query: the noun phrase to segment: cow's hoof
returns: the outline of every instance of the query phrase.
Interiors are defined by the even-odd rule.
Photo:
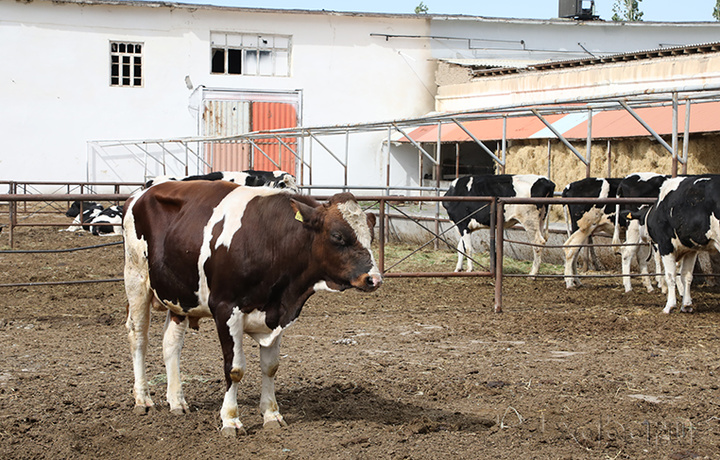
[[[694,311],[693,307],[688,306],[685,306],[681,307],[680,311],[684,313],[693,313]]]
[[[146,415],[149,413],[154,411],[155,409],[153,405],[148,406],[142,405],[135,405],[133,409],[133,413],[137,415]]]
[[[264,422],[263,427],[264,429],[271,430],[279,429],[287,426],[287,424],[284,420],[283,417],[278,415],[278,416]]]
[[[171,414],[181,416],[179,415],[184,415],[186,412],[185,408],[179,407],[170,410]]]
[[[221,433],[223,437],[231,437],[233,438],[237,436],[244,436],[247,434],[243,426],[238,427],[234,426],[225,426],[221,429]]]

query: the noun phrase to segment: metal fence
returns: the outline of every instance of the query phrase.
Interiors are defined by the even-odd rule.
[[[385,277],[488,277],[493,278],[495,287],[495,311],[502,312],[502,294],[503,278],[507,276],[503,272],[503,257],[505,240],[503,230],[504,214],[505,206],[511,204],[557,205],[578,204],[591,204],[601,206],[619,204],[648,204],[656,200],[645,198],[534,198],[409,196],[386,195],[372,196],[357,196],[368,207],[377,210],[379,216],[378,233],[378,262],[379,268]],[[454,246],[447,241],[447,233],[452,227],[440,231],[440,223],[447,223],[448,219],[439,216],[439,212],[432,216],[417,216],[400,210],[395,204],[409,200],[420,203],[434,203],[437,209],[441,201],[479,201],[489,203],[491,219],[489,230],[489,252],[490,262],[484,270],[468,272],[443,272],[433,271],[421,272],[401,271],[396,269],[403,261],[430,244],[445,243],[450,247]],[[8,207],[8,221],[9,245],[13,249],[15,232],[18,227],[37,226],[66,226],[68,223],[46,222],[19,222],[18,218],[23,209],[27,209],[27,203],[32,202],[49,204],[56,203],[69,203],[75,201],[99,201],[124,202],[130,195],[126,193],[59,193],[51,194],[16,193],[12,194],[0,194],[0,203],[6,203]],[[388,239],[388,227],[390,219],[403,218],[414,222],[433,236],[409,255],[386,268],[386,246]],[[65,190],[69,187],[89,187],[89,184],[57,184]],[[139,184],[112,184],[118,187],[135,186]],[[561,277],[564,275],[538,275],[538,277]],[[428,222],[434,223],[434,229],[422,224]],[[517,244],[533,245],[532,243],[511,241]],[[327,197],[317,196],[320,201]],[[29,189],[25,187],[19,188],[24,191]],[[566,247],[548,245],[547,247]],[[463,254],[470,258],[472,254]],[[606,276],[623,276],[619,274]]]

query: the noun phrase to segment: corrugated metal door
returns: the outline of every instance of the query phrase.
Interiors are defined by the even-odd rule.
[[[250,117],[251,101],[227,100],[204,100],[203,124],[204,135],[214,137],[230,136],[242,134],[249,132],[251,124]],[[250,147],[246,144],[234,142],[207,142],[205,146],[205,160],[211,167],[206,168],[207,172],[214,171],[238,171],[250,169],[249,154]]]
[[[286,128],[293,128],[297,126],[297,112],[294,104],[278,102],[252,102],[252,131],[263,131]],[[297,138],[281,138],[287,146],[275,139],[260,139],[256,142],[261,150],[278,165],[282,170],[295,174],[295,157],[287,147],[297,152]],[[274,170],[278,167],[260,152],[255,151],[253,169],[258,170]]]

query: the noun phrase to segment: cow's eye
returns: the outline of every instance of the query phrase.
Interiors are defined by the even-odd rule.
[[[345,241],[341,233],[337,232],[332,232],[331,231],[330,236],[332,242],[338,245],[345,245]]]

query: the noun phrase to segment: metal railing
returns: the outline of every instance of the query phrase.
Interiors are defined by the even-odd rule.
[[[400,196],[396,195],[362,196],[358,195],[358,199],[366,203],[377,203],[379,216],[378,261],[379,268],[385,277],[490,277],[494,279],[495,289],[495,312],[502,312],[502,290],[504,274],[503,269],[504,225],[496,224],[504,221],[504,206],[511,204],[558,205],[577,204],[592,204],[598,206],[620,204],[650,204],[657,200],[646,198],[527,198],[505,197],[455,197],[433,196]],[[420,202],[464,201],[473,202],[486,202],[490,205],[489,250],[490,262],[486,270],[469,272],[443,272],[431,271],[425,272],[393,271],[393,269],[410,256],[407,256],[390,267],[386,267],[386,245],[389,219],[401,217],[412,220],[432,234],[432,238],[420,246],[413,254],[431,243],[440,241],[452,246],[443,236],[450,230],[438,231],[439,217],[415,216],[402,212],[400,216],[388,213],[392,203],[409,201]],[[114,193],[110,194],[17,194],[0,194],[0,203],[8,203],[9,217],[8,228],[11,248],[14,247],[14,233],[16,228],[31,226],[67,226],[67,223],[47,222],[18,223],[18,204],[30,202],[50,202],[97,201],[124,202],[131,194]],[[436,225],[435,231],[421,225],[420,221],[435,221]],[[532,243],[512,241],[518,244],[533,245]],[[563,275],[549,275],[556,278]],[[327,197],[316,196],[320,200]],[[566,247],[564,246],[544,246],[548,247]],[[463,254],[469,258],[472,254]],[[542,277],[548,275],[536,275]]]

